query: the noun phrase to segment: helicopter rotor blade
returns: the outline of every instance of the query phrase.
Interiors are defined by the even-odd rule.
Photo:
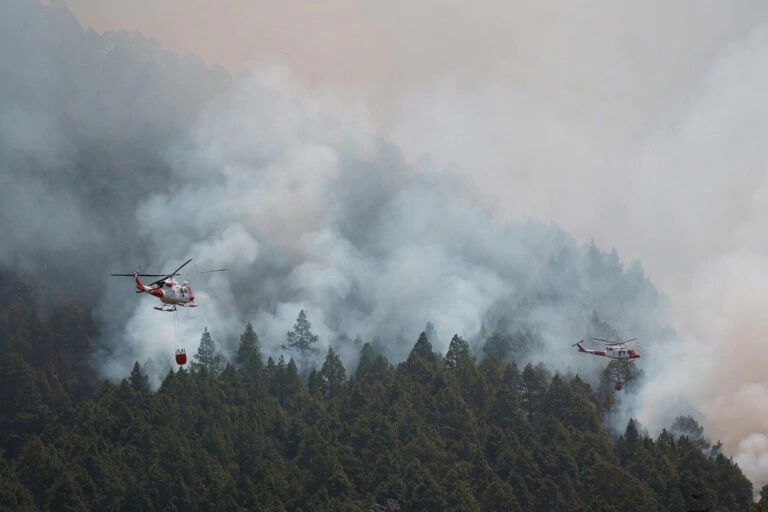
[[[137,275],[141,277],[157,277],[164,276],[164,274],[144,274],[138,273],[140,274],[136,274],[130,273],[132,274],[110,274],[110,276],[117,276],[132,277],[135,275]]]
[[[149,286],[151,286],[159,284],[169,278],[172,278],[177,275],[179,270],[180,270],[185,266],[192,261],[192,258],[188,260],[175,270],[173,273],[162,275],[162,278],[154,282],[149,284]]]
[[[623,345],[632,341],[636,341],[637,339],[638,338],[634,338],[625,341],[617,342],[608,342],[609,345]]]
[[[188,275],[203,274],[208,273],[225,271],[230,270],[225,268],[223,269],[219,269],[202,271],[198,272],[180,273],[174,275]]]
[[[171,275],[170,273],[168,277],[172,277],[178,274],[179,271],[193,260],[191,258],[188,260],[174,271]]]
[[[610,345],[622,345],[628,343],[632,341],[636,341],[638,339],[636,338],[631,339],[624,341],[618,342],[597,338],[591,338],[592,340],[601,341],[606,343]]]
[[[129,277],[139,276],[142,277],[160,277],[165,275],[163,274],[151,274],[141,273],[141,266],[140,264],[135,273],[129,273],[119,274],[117,273],[109,274],[110,276]]]

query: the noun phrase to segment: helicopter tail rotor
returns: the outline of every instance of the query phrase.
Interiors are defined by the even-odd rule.
[[[582,344],[584,340],[583,339],[578,342],[572,345],[572,347],[577,347],[579,352],[586,352],[586,350],[581,346],[581,342]]]

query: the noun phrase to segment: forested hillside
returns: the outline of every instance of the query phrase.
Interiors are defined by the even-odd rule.
[[[568,346],[583,336],[648,338],[662,343],[675,335],[666,324],[666,302],[636,261],[624,267],[616,250],[602,252],[594,243],[579,244],[556,225],[518,221],[499,227],[467,197],[469,193],[454,175],[411,166],[396,146],[377,137],[346,130],[331,116],[311,117],[296,100],[252,82],[235,81],[220,67],[209,68],[193,56],[178,57],[137,33],[85,31],[59,1],[10,0],[0,5],[0,276],[0,509],[68,511],[365,510],[394,498],[405,511],[618,511],[751,510],[752,485],[691,417],[681,417],[652,439],[635,420],[609,430],[616,415],[615,368],[581,358]],[[108,281],[108,273],[131,271],[141,262],[161,266],[185,257],[230,268],[228,275],[194,283],[201,303],[188,322],[208,326],[185,345],[191,361],[179,369],[171,360],[177,339],[170,339],[159,317],[127,281]],[[644,379],[642,371],[621,376],[636,393]],[[289,336],[283,328],[300,315]]]
[[[263,360],[257,335],[249,324],[243,332],[235,362],[226,363],[207,330],[189,364],[168,375],[159,390],[152,392],[138,362],[122,383],[103,382],[92,399],[76,402],[59,385],[52,367],[33,370],[19,353],[4,347],[2,429],[4,451],[0,497],[2,510],[106,510],[113,511],[228,510],[363,510],[395,498],[405,511],[682,511],[694,509],[724,511],[752,511],[752,485],[729,459],[711,449],[692,418],[682,418],[654,440],[632,420],[618,439],[612,439],[601,425],[604,412],[611,406],[613,394],[595,390],[577,375],[550,374],[546,369],[485,356],[479,363],[464,340],[455,335],[445,356],[437,355],[423,332],[404,363],[394,366],[365,342],[357,369],[348,372],[332,348],[328,350],[323,366],[302,379],[293,360]]]

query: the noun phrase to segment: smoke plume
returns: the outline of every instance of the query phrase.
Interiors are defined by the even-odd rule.
[[[195,257],[195,269],[228,267],[230,272],[196,279],[196,292],[203,307],[181,313],[184,333],[171,332],[172,321],[159,318],[146,301],[131,299],[134,313],[123,333],[125,356],[109,355],[117,377],[129,359],[173,353],[174,344],[195,342],[206,325],[231,356],[245,321],[254,322],[267,355],[277,358],[300,309],[305,309],[324,350],[344,336],[383,340],[383,351],[395,360],[404,360],[427,321],[434,323],[443,337],[431,340],[444,354],[453,333],[481,342],[481,332],[500,325],[511,314],[505,325],[539,330],[540,336],[563,354],[576,332],[583,336],[594,308],[624,327],[636,325],[648,334],[661,332],[662,301],[646,281],[640,268],[625,276],[616,254],[609,264],[596,248],[581,247],[557,227],[532,224],[497,225],[471,193],[471,187],[455,172],[408,164],[395,146],[300,103],[293,96],[265,86],[259,78],[245,78],[230,92],[208,106],[190,131],[176,141],[167,151],[174,185],[168,191],[147,196],[137,205],[137,229],[147,244],[149,259],[171,270],[184,254]],[[553,363],[595,369],[570,351]],[[338,348],[347,365],[354,365],[359,348],[347,343]],[[575,280],[558,281],[556,272],[573,273]]]

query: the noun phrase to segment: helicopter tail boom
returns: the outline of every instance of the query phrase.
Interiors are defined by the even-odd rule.
[[[589,349],[591,350],[584,349],[580,344],[584,341],[582,340],[572,345],[577,347],[579,352],[584,353],[586,353],[598,356],[606,356],[606,355],[605,351],[593,350]]]
[[[138,271],[134,275],[134,279],[137,292],[143,292],[148,293],[154,296],[159,298],[163,297],[163,290],[158,288],[154,288],[144,285],[140,280],[138,276]]]
[[[134,279],[137,290],[142,291],[147,291],[146,288],[141,282],[138,276],[138,271],[133,275]]]

